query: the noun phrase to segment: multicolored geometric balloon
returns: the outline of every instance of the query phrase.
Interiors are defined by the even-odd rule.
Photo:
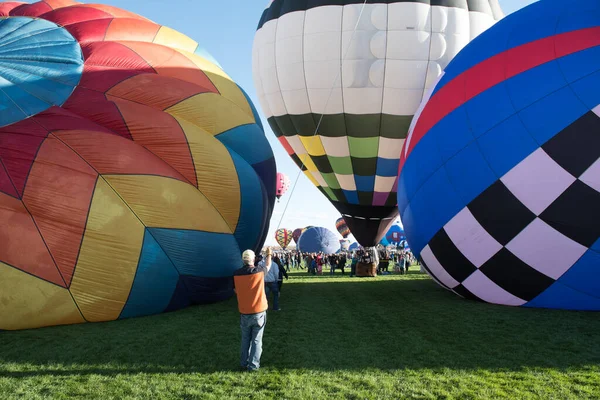
[[[293,231],[292,236],[293,239],[295,244],[298,244],[299,239],[304,231],[302,228],[298,228]]]
[[[442,285],[461,296],[504,305],[600,311],[600,66],[600,2],[585,0],[541,0],[509,16],[473,41],[451,62],[414,124],[403,150],[398,190],[399,208],[411,249],[421,257],[430,274]]]
[[[254,82],[261,105],[273,131],[290,156],[312,182],[340,212],[358,241],[365,246],[374,246],[384,234],[397,215],[396,184],[400,153],[412,119],[424,95],[433,85],[449,61],[471,40],[503,16],[497,0],[464,0],[442,1],[405,0],[374,1],[350,0],[275,0],[270,2],[259,23],[254,43],[253,56]]]
[[[12,330],[53,325],[103,321],[153,314],[228,298],[232,293],[232,273],[239,265],[242,250],[262,248],[275,199],[275,162],[258,116],[247,96],[193,40],[174,30],[112,6],[82,4],[67,0],[47,0],[29,4],[11,2],[0,4],[0,226],[0,329]]]
[[[275,234],[275,239],[282,249],[286,249],[292,240],[292,232],[291,230],[283,229],[284,228],[277,230]]]
[[[287,192],[290,186],[290,180],[288,176],[282,173],[277,173],[276,180],[276,196],[278,200]]]
[[[338,231],[342,236],[343,238],[347,238],[351,233],[344,219],[345,218],[339,218],[336,222],[335,224]]]

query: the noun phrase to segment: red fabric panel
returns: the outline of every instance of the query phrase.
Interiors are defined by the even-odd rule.
[[[152,22],[147,19],[137,14],[115,7],[107,5],[101,4],[82,4],[78,7],[89,7],[101,10],[119,19],[124,18],[131,19],[139,21],[143,21]]]
[[[0,194],[6,194],[10,196],[17,197],[18,197],[18,194],[13,185],[7,172],[2,164],[0,164]]]
[[[71,24],[65,27],[81,45],[82,44],[90,42],[103,41],[109,26],[113,20],[111,19],[105,18],[96,20],[82,22]]]
[[[108,30],[105,39],[107,41],[125,41],[152,42],[161,26],[149,21],[145,21],[126,18],[113,19]]]
[[[169,164],[188,180],[192,184],[197,187],[197,181],[195,168],[186,137],[178,122],[169,114],[162,112],[158,112],[147,106],[129,101],[111,98],[119,109],[125,120],[134,141],[139,145],[143,146]]]
[[[62,7],[66,7],[78,4],[78,2],[77,1],[69,0],[42,0],[45,2],[53,9],[57,9]]]
[[[141,146],[131,141],[118,136],[90,131],[79,131],[60,131],[53,133],[75,151],[92,166],[95,170],[104,175],[111,174],[154,175],[168,177],[187,182],[184,177],[163,161]]]
[[[0,158],[20,196],[22,195],[25,183],[31,167],[39,147],[49,133],[32,119],[27,119],[0,129]]]
[[[86,88],[104,93],[117,84],[140,73],[137,71],[132,71],[117,67],[93,66],[85,63],[83,74],[80,81],[79,88]]]
[[[278,139],[288,154],[291,155],[295,154],[295,152],[291,146],[289,144],[287,140],[284,136],[280,136],[282,137],[278,137]]]
[[[83,160],[63,143],[51,135],[45,140],[39,151],[29,177],[23,198],[24,203],[34,219],[68,287],[72,278],[85,228],[89,209],[97,178],[97,173]]]
[[[33,118],[49,132],[52,132],[58,130],[65,130],[80,129],[102,131],[106,133],[115,133],[81,116],[75,114],[65,109],[55,106],[37,115]]]
[[[113,19],[112,15],[98,9],[90,7],[81,7],[77,5],[72,7],[59,8],[53,11],[47,13],[41,16],[42,18],[56,23],[57,24],[65,27],[69,25],[81,22],[103,19]]]
[[[43,2],[39,2],[32,4],[25,4],[17,7],[11,12],[11,16],[25,16],[36,17],[53,10],[47,3]]]
[[[107,91],[107,95],[125,99],[150,106],[157,109],[162,110],[166,109],[192,96],[202,93],[209,92],[207,89],[179,80],[154,74],[142,74],[131,78],[119,84]]]
[[[94,91],[81,88],[77,88],[73,94],[62,107],[67,110],[82,117],[86,118],[95,123],[125,138],[131,139],[129,131],[118,109],[113,102],[107,100],[104,94]]]
[[[124,42],[123,44],[134,51],[144,59],[159,75],[173,77],[197,85],[200,91],[218,93],[218,91],[214,85],[202,70],[197,67],[194,63],[182,54],[171,48],[164,46],[151,43],[129,42]]]
[[[9,16],[10,12],[15,8],[26,3],[18,2],[3,2],[5,3],[0,3],[0,17],[4,17]]]
[[[39,233],[30,215],[20,200],[6,195],[0,194],[0,230],[0,260],[16,268],[65,288],[67,287],[51,257],[46,246]]]

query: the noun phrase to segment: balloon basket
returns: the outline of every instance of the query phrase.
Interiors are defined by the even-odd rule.
[[[376,277],[377,275],[377,264],[375,263],[371,263],[367,264],[359,262],[356,267],[356,276],[359,277]]]

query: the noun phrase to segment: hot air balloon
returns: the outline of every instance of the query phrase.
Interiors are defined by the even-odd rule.
[[[405,240],[406,238],[404,231],[401,226],[397,225],[392,225],[392,226],[388,231],[385,236],[386,239],[389,244],[399,245],[401,241]]]
[[[283,229],[278,229],[275,234],[275,239],[282,249],[286,249],[287,247],[290,243],[292,239],[292,231],[290,230],[285,229],[281,228]]]
[[[242,250],[262,248],[275,199],[275,161],[256,112],[247,96],[190,37],[126,11],[106,5],[81,4],[68,0],[43,0],[32,4],[2,3],[0,9],[0,57],[1,61],[0,130],[0,331],[66,324],[106,321],[152,314],[225,299],[233,294],[232,273],[239,265]]]
[[[295,244],[297,245],[300,237],[301,237],[302,233],[303,233],[303,229],[302,228],[298,228],[293,231],[292,236],[293,239]]]
[[[282,173],[277,173],[276,180],[276,196],[278,200],[287,192],[290,186],[290,180],[288,176]]]
[[[321,227],[314,227],[309,229],[301,236],[298,247],[301,252],[310,253],[317,253],[321,252],[325,254],[335,254],[340,248],[340,244],[336,235],[328,229]]]
[[[468,1],[464,0],[435,2],[442,5],[430,5],[428,1],[387,1],[364,5],[362,1],[316,0],[273,0],[263,13],[255,38],[253,52],[254,82],[262,108],[274,133],[293,160],[341,213],[356,239],[365,247],[377,244],[397,215],[396,180],[401,150],[412,119],[425,93],[435,82],[448,62],[472,39],[503,16],[497,0]]]
[[[346,223],[345,222],[344,218],[339,218],[336,222],[335,224],[338,231],[342,236],[343,238],[347,238],[350,234],[351,233]]]
[[[578,310],[600,310],[600,212],[600,73],[600,2],[585,0],[541,0],[507,17],[468,45],[449,65],[415,122],[402,154],[402,168],[399,174],[398,203],[410,245],[436,282],[462,297],[503,305]]]

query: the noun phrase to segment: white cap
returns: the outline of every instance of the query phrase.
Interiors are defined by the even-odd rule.
[[[242,254],[242,260],[244,263],[245,264],[249,265],[254,263],[255,258],[255,254],[254,251],[250,250],[245,250]]]

